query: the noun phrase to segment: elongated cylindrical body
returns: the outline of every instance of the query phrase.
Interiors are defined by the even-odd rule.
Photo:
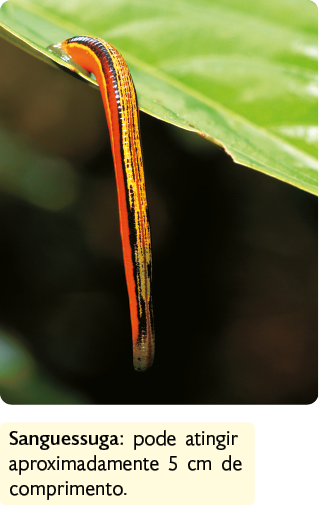
[[[151,286],[152,276],[152,264],[150,226],[148,213],[140,136],[138,103],[135,89],[130,72],[123,58],[113,46],[103,40],[86,36],[77,36],[66,40],[61,45],[62,49],[66,52],[80,65],[86,70],[94,74],[99,85],[105,109],[109,130],[115,170],[118,198],[120,225],[125,271],[129,300],[132,329],[133,351],[133,362],[135,370],[144,371],[152,365],[154,354],[154,327]]]

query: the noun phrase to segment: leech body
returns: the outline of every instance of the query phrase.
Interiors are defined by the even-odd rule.
[[[78,36],[65,40],[61,45],[62,49],[87,71],[94,74],[99,85],[105,109],[109,130],[115,170],[118,198],[120,225],[125,271],[129,300],[132,330],[133,352],[133,364],[136,371],[144,371],[152,365],[154,357],[154,326],[151,288],[152,266],[150,227],[148,213],[139,127],[139,114],[137,98],[133,82],[127,66],[123,58],[113,46],[101,39],[84,36]]]

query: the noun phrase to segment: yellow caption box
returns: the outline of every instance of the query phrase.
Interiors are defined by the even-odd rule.
[[[2,505],[83,504],[116,503],[120,504],[157,505],[182,503],[186,505],[195,503],[221,505],[251,505],[254,501],[254,426],[248,423],[6,423],[0,426],[0,501]]]

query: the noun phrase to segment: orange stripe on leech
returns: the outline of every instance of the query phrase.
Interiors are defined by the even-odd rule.
[[[128,273],[131,275],[127,275],[127,287],[129,295],[129,299],[131,315],[132,332],[133,348],[138,340],[139,332],[138,305],[137,303],[136,296],[137,290],[136,285],[136,281],[134,275],[134,266],[132,260],[134,253],[131,248],[130,242],[128,241],[129,246],[123,249],[123,254],[126,273]],[[127,102],[127,96],[124,96],[120,85],[119,87],[120,98],[122,102],[125,101],[125,111],[129,110],[129,105]],[[124,76],[120,76],[116,67],[115,69],[118,81],[122,82]],[[126,192],[124,187],[123,199],[126,204]],[[125,66],[123,71],[127,74],[127,70]],[[123,161],[124,167],[125,165],[126,157]],[[123,109],[122,107],[124,116],[125,116],[124,107]],[[123,155],[124,153],[124,145],[123,147]],[[125,208],[125,212],[127,212],[126,207]],[[128,240],[129,238],[128,234],[127,236]],[[118,70],[122,70],[121,68]],[[125,120],[126,118],[122,118]],[[121,174],[122,176],[122,169]]]
[[[122,161],[120,135],[120,127],[118,117],[118,109],[114,90],[111,85],[109,95],[107,92],[106,79],[103,68],[99,59],[91,49],[80,44],[74,43],[69,43],[65,48],[70,56],[87,71],[91,72],[95,75],[100,88],[106,114],[109,130],[114,162],[118,196],[121,235],[122,239],[123,254],[131,317],[133,347],[135,346],[138,339],[139,326],[134,273],[134,267],[132,261],[132,254],[131,245],[129,239],[129,227],[127,211],[125,186],[124,177],[122,171]]]
[[[130,93],[127,93],[127,86],[129,83],[129,72],[125,64],[122,64],[123,60],[118,53],[117,53],[114,59],[115,70],[119,84],[119,91],[122,108],[123,120],[122,127],[130,127],[131,114],[131,108],[133,105],[130,99]],[[139,335],[138,305],[136,298],[139,294],[134,275],[131,282],[127,278],[129,294],[131,292],[130,303],[134,302],[134,311],[131,310],[131,319],[134,314],[134,321],[132,321],[133,339],[133,346],[138,339]],[[125,165],[128,161],[130,167],[135,174],[135,180],[136,178],[136,159],[127,156],[127,150],[123,145],[123,153],[124,157],[123,162]],[[129,250],[124,252],[124,261],[131,264],[133,268],[132,259],[132,255],[136,252]],[[127,177],[129,189],[130,187],[134,194],[136,204],[137,189],[136,184],[137,180],[129,182],[129,177]],[[129,136],[127,136],[126,140],[133,148],[130,154],[134,153],[134,144]],[[124,143],[125,138],[123,133],[122,139]],[[136,216],[136,207],[135,210],[135,218]],[[133,205],[131,201],[129,205]],[[129,133],[126,130],[126,135]]]

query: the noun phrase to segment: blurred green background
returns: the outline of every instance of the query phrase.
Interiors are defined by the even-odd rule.
[[[106,122],[99,93],[66,73],[48,66],[0,39],[0,260],[1,270],[0,335],[0,395],[6,403],[184,404],[259,404],[312,403],[317,395],[317,198],[312,195],[234,163],[222,150],[198,136],[141,114],[141,125],[153,244],[154,310],[156,330],[156,356],[153,368],[145,374],[135,373],[132,366],[131,332],[119,230],[115,180]]]

